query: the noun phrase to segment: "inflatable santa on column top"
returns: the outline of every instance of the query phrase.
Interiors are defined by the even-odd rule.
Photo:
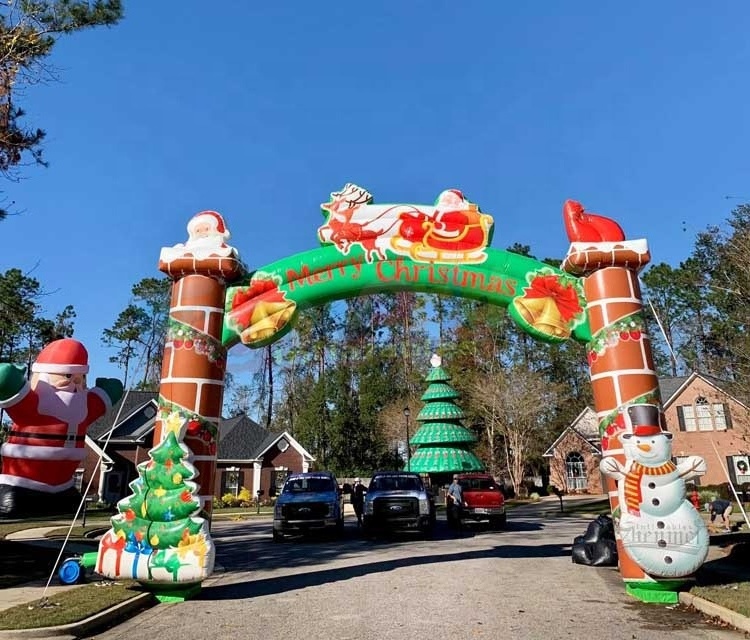
[[[74,474],[85,456],[84,441],[87,428],[123,396],[123,384],[117,379],[98,378],[93,389],[86,388],[86,375],[89,371],[88,354],[83,344],[74,339],[66,338],[51,342],[41,351],[31,368],[31,378],[26,380],[24,368],[8,363],[0,364],[0,408],[5,409],[13,421],[7,441],[1,446],[2,466],[0,477],[0,517],[74,511],[80,501],[80,495],[74,487]]]

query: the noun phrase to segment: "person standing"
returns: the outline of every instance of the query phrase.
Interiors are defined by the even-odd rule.
[[[447,503],[447,513],[449,525],[460,527],[461,523],[460,514],[460,509],[463,504],[463,490],[459,480],[458,475],[454,475],[452,483],[449,487],[446,495]]]
[[[351,501],[357,520],[357,525],[359,528],[362,524],[362,517],[364,501],[365,488],[359,477],[356,477],[352,488]]]

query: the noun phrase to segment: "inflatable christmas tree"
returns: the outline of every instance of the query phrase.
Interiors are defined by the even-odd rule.
[[[448,383],[451,378],[442,367],[442,359],[437,355],[433,355],[430,361],[432,368],[426,379],[428,386],[421,398],[425,403],[416,420],[422,425],[410,442],[418,448],[410,460],[410,470],[420,473],[452,473],[484,470],[484,466],[471,450],[477,439],[461,422],[465,416],[463,410],[455,403],[460,394]]]
[[[169,592],[169,585],[183,589],[206,578],[213,571],[214,551],[206,520],[196,516],[200,509],[197,484],[191,481],[197,474],[189,459],[189,450],[180,440],[181,431],[185,428],[184,421],[177,413],[167,419],[166,437],[149,452],[150,460],[137,465],[139,477],[129,484],[133,493],[119,502],[117,506],[119,513],[111,519],[112,529],[101,539],[96,571],[109,578],[132,578],[145,583],[158,583]]]

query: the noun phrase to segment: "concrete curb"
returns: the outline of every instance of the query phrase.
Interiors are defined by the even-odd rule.
[[[0,630],[0,640],[28,640],[32,638],[64,637],[71,638],[78,638],[89,634],[103,627],[111,625],[130,614],[141,611],[158,603],[152,593],[141,593],[134,597],[81,621],[60,626],[13,630]]]
[[[679,597],[680,604],[691,606],[709,616],[716,617],[742,631],[750,632],[750,618],[700,597],[694,595],[687,592],[680,592]]]

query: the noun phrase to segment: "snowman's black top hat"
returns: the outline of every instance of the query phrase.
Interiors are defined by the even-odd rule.
[[[638,404],[627,406],[627,417],[632,427],[632,434],[638,436],[646,436],[657,435],[663,432],[661,425],[661,414],[658,406],[649,404]]]

